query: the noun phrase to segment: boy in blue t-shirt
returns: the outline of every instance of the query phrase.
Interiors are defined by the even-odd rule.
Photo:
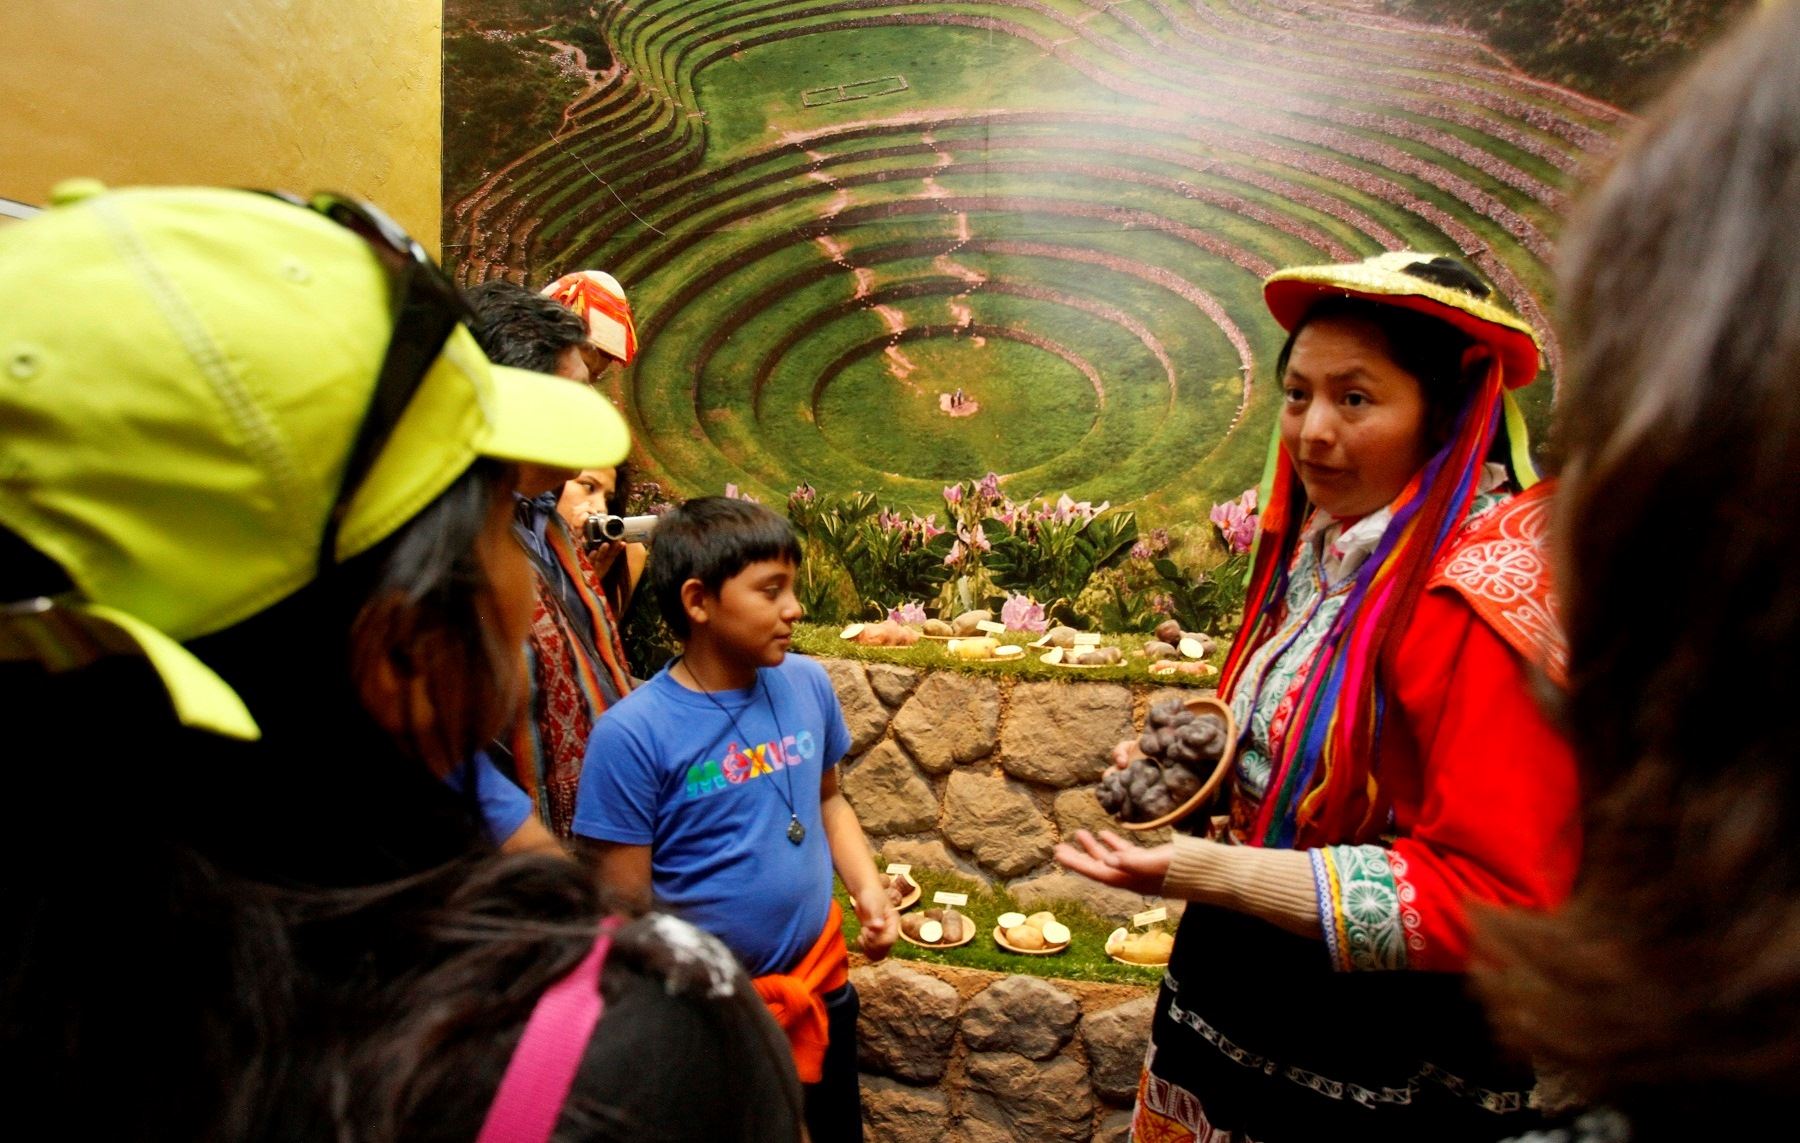
[[[572,823],[606,890],[641,904],[654,903],[719,936],[743,960],[793,1044],[805,1091],[809,1133],[820,1142],[862,1139],[855,1038],[857,999],[844,971],[847,956],[830,890],[833,866],[847,888],[862,924],[862,951],[873,961],[887,954],[899,927],[855,812],[840,792],[836,765],[850,745],[840,706],[825,671],[812,659],[787,654],[792,625],[804,614],[793,589],[801,549],[787,521],[755,503],[718,497],[691,500],[659,519],[644,580],[670,627],[685,642],[683,655],[603,714],[592,731]]]

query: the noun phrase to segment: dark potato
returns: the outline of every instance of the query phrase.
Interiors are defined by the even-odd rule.
[[[1166,815],[1195,796],[1228,747],[1225,722],[1214,714],[1198,715],[1176,697],[1156,702],[1149,711],[1146,728],[1136,743],[1144,756],[1133,760],[1126,769],[1112,769],[1103,775],[1096,790],[1096,799],[1106,811],[1126,821],[1141,822]]]

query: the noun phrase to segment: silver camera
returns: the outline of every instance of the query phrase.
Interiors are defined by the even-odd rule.
[[[597,545],[608,542],[650,543],[659,518],[652,515],[629,516],[625,517],[607,514],[596,514],[585,518],[583,530],[584,538],[589,545]]]

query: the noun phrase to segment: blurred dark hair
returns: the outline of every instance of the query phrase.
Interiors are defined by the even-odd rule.
[[[708,497],[689,500],[659,517],[645,573],[646,582],[666,623],[679,639],[689,635],[689,622],[681,600],[681,586],[689,579],[698,579],[708,593],[717,593],[724,582],[751,564],[765,560],[785,560],[798,566],[802,557],[800,545],[788,521],[760,504],[726,497]]]
[[[432,728],[430,741],[402,741],[402,748],[440,772],[469,760],[506,720],[519,700],[517,648],[505,645],[494,625],[483,618],[493,606],[478,544],[494,513],[512,517],[512,468],[493,461],[479,461],[469,474],[457,482],[377,551],[376,559],[348,572],[338,583],[345,610],[356,609],[350,628],[349,668],[352,678],[367,679],[384,660],[402,677],[421,679],[431,717],[416,721],[409,710],[400,711],[403,726],[426,720]]]
[[[1583,866],[1574,898],[1556,915],[1487,917],[1483,984],[1503,1034],[1596,1098],[1630,1112],[1642,1138],[1753,1138],[1790,1106],[1800,1082],[1800,712],[1791,692],[1800,671],[1800,522],[1793,511],[1800,460],[1800,9],[1771,4],[1697,64],[1635,133],[1571,227],[1560,260],[1570,386],[1558,413],[1566,476],[1559,494],[1559,591],[1571,649],[1564,719],[1585,777],[1587,804]]]
[[[629,514],[628,507],[636,468],[627,459],[614,466],[615,480],[613,491],[607,498],[607,510],[610,514],[623,516]]]
[[[1462,358],[1474,339],[1451,324],[1420,312],[1356,297],[1329,297],[1313,305],[1294,326],[1280,350],[1276,365],[1277,384],[1284,380],[1293,348],[1301,332],[1314,322],[1332,319],[1367,323],[1384,338],[1386,354],[1395,365],[1419,382],[1425,399],[1428,442],[1433,452],[1453,434],[1456,417],[1472,390]],[[1434,261],[1451,265],[1474,277],[1472,273],[1446,257]]]
[[[584,320],[562,304],[509,281],[495,279],[465,289],[464,296],[476,316],[470,328],[490,360],[498,364],[545,373],[554,373],[558,358],[568,347],[586,344],[588,331]]]

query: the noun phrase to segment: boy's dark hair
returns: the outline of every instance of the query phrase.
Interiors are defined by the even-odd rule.
[[[587,342],[587,329],[584,320],[563,305],[507,280],[492,280],[464,290],[464,296],[476,316],[471,330],[490,360],[498,364],[545,373],[554,372],[558,357],[568,348]]]
[[[760,504],[724,497],[704,497],[689,500],[659,518],[645,574],[648,586],[666,623],[679,639],[688,637],[690,625],[681,600],[681,586],[689,579],[698,579],[708,593],[716,594],[725,582],[751,564],[766,560],[785,560],[797,565],[802,561],[800,544],[788,521]]]

